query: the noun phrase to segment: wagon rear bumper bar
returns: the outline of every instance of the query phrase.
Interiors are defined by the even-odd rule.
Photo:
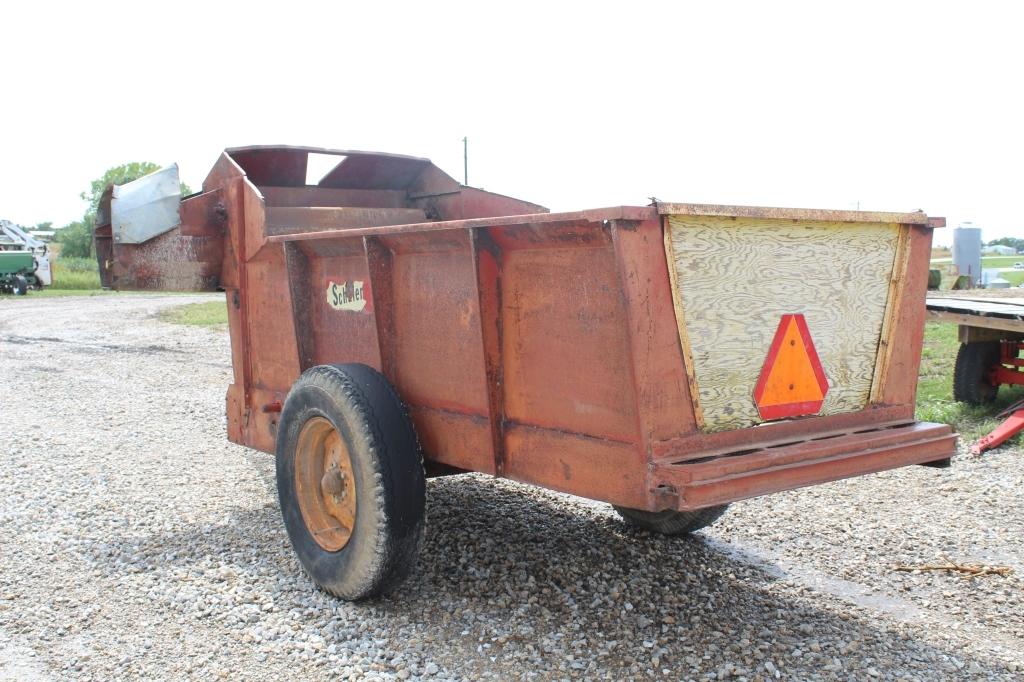
[[[923,464],[951,457],[956,451],[956,435],[948,425],[921,422],[885,426],[851,433],[833,434],[790,443],[767,446],[754,445],[740,451],[724,452],[694,459],[680,455],[677,462],[667,458],[655,464],[652,473],[652,495],[655,507],[687,510],[727,503],[770,493],[916,464]]]

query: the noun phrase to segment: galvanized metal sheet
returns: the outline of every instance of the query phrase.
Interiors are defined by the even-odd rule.
[[[173,164],[127,184],[114,187],[111,203],[111,217],[114,241],[121,244],[141,244],[178,226],[180,222],[179,207],[181,196],[178,166]]]

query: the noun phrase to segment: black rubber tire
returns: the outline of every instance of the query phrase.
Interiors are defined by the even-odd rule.
[[[330,594],[348,600],[359,600],[383,594],[397,586],[413,569],[423,534],[425,518],[425,477],[421,452],[410,418],[396,392],[379,372],[362,364],[320,365],[307,370],[292,387],[282,410],[277,440],[276,473],[281,512],[291,543],[301,563],[316,584]],[[356,489],[356,515],[352,534],[346,545],[336,552],[325,551],[313,538],[303,520],[295,489],[295,450],[302,425],[315,416],[329,419],[349,449]]]
[[[612,506],[627,523],[648,531],[671,536],[688,534],[708,526],[712,524],[726,512],[728,504],[691,511],[684,511],[666,510],[659,512],[652,512],[621,507]]]
[[[28,280],[22,275],[15,275],[13,278],[13,293],[16,295],[26,295],[28,291]]]
[[[1000,356],[1000,341],[987,341],[961,344],[957,356],[954,370],[953,395],[955,400],[973,405],[984,405],[995,401],[999,388],[991,384],[986,377],[987,373],[998,364]]]

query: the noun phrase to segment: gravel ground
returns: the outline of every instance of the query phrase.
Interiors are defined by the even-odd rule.
[[[150,295],[41,299],[0,299],[0,378],[7,394],[0,410],[5,459],[0,476],[0,680],[113,679],[560,679],[1024,679],[1024,516],[1019,491],[1024,488],[1024,460],[1019,449],[1002,448],[980,459],[956,458],[951,469],[911,468],[735,504],[717,525],[689,539],[668,539],[630,530],[604,505],[477,475],[435,479],[428,484],[428,534],[415,575],[396,595],[367,604],[346,604],[319,593],[300,570],[279,520],[271,457],[230,444],[224,437],[223,396],[231,374],[226,331],[167,325],[154,317],[159,308],[210,298]],[[1010,565],[1015,574],[965,579],[948,573],[896,573],[892,565],[942,559]]]

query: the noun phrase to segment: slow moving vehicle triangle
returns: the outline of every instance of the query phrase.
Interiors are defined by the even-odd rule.
[[[803,314],[785,314],[781,318],[754,391],[754,400],[762,419],[769,420],[816,414],[821,408],[828,390],[828,383]]]

